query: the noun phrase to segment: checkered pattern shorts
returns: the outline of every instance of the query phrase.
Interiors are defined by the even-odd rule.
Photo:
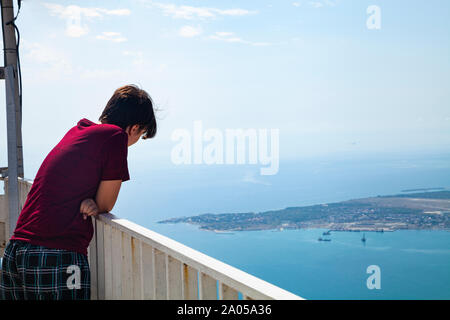
[[[80,253],[67,251],[60,249],[53,249],[42,246],[34,245],[22,241],[12,240],[7,244],[2,262],[1,276],[0,281],[0,299],[13,300],[72,300],[77,299],[86,300],[90,300],[90,273],[88,261],[86,256]]]

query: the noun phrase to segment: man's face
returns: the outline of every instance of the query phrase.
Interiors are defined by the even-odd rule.
[[[126,130],[126,131],[128,134],[128,147],[136,143],[145,132],[145,128],[141,130],[139,130],[139,126],[137,125],[135,125],[131,127],[129,125]]]

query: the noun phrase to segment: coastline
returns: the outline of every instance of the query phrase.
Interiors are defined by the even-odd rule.
[[[210,213],[187,217],[173,218],[156,222],[159,223],[186,223],[198,225],[200,229],[222,234],[239,231],[268,230],[275,230],[313,228],[322,228],[337,231],[360,232],[392,232],[398,230],[450,230],[450,191],[431,192],[406,194],[400,194],[389,196],[381,196],[348,200],[335,203],[321,204],[299,207],[288,207],[284,209],[259,212],[230,213],[214,214]]]

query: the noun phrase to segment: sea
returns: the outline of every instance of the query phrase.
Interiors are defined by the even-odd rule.
[[[201,230],[197,226],[188,224],[161,224],[157,222],[168,218],[213,213],[259,212],[288,207],[327,203],[372,196],[399,194],[408,189],[439,188],[450,191],[450,154],[403,153],[354,156],[328,156],[280,162],[278,175],[262,176],[258,165],[183,165],[153,166],[150,159],[146,164],[129,160],[130,181],[123,183],[113,214],[132,221],[307,299],[450,299],[450,231],[404,230],[383,233],[365,232],[366,242],[361,241],[362,232],[331,232],[330,242],[319,242],[318,238],[327,230],[320,229],[246,231],[223,233]]]

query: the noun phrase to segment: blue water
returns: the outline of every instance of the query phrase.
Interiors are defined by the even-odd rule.
[[[279,173],[274,176],[259,176],[259,166],[152,166],[151,158],[145,166],[133,163],[133,158],[128,159],[131,180],[123,184],[113,213],[128,219],[238,268],[308,299],[450,299],[450,231],[400,231],[380,233],[365,233],[367,240],[365,246],[361,241],[362,233],[342,232],[332,233],[331,242],[317,242],[324,230],[318,229],[302,230],[236,232],[232,234],[215,234],[187,224],[159,224],[155,222],[172,217],[185,216],[208,213],[263,211],[288,207],[333,202],[369,196],[396,194],[406,189],[441,187],[450,189],[450,154],[390,154],[346,158],[342,157],[303,160],[289,162],[281,160]],[[381,289],[367,289],[366,281],[369,276],[366,272],[369,265],[378,265],[381,271]]]
[[[450,299],[450,231],[401,231],[380,233],[365,232],[366,244],[361,241],[362,233],[352,232],[331,232],[331,242],[320,242],[316,240],[325,230],[321,229],[270,231],[255,231],[237,232],[233,234],[218,234],[206,231],[200,231],[194,226],[177,224],[160,227],[158,231],[202,252],[292,292],[307,299]],[[369,275],[366,268],[372,264],[380,267],[381,289],[368,289],[366,283]]]

